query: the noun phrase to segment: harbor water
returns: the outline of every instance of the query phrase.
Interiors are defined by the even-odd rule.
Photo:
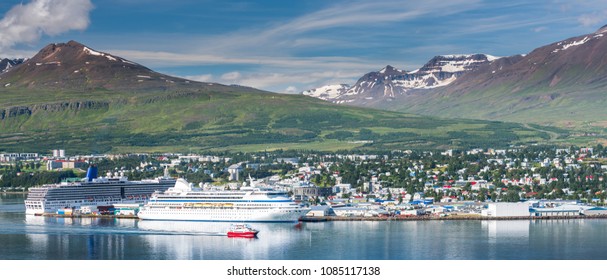
[[[30,216],[24,214],[23,195],[1,194],[0,199],[0,259],[5,260],[607,260],[607,245],[604,241],[607,234],[607,219],[543,220],[485,221],[343,221],[308,223],[251,223],[253,227],[261,231],[256,238],[229,238],[224,234],[229,227],[229,223],[170,221],[146,221],[133,219],[83,218],[65,218]]]

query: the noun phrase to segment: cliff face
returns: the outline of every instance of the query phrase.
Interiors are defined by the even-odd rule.
[[[0,120],[3,120],[9,118],[16,117],[24,115],[29,116],[32,114],[32,109],[26,106],[15,106],[13,107],[8,107],[10,108],[0,110]]]
[[[48,112],[76,111],[83,110],[108,109],[110,105],[110,102],[104,101],[76,101],[74,102],[62,102],[46,104],[41,104],[29,106],[12,106],[4,109],[0,109],[0,120],[22,116],[30,116],[41,111]]]

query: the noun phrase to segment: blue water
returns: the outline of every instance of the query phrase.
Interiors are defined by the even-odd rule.
[[[290,223],[257,223],[251,224],[261,231],[256,239],[227,238],[224,233],[230,225],[226,223],[192,222],[144,221],[132,219],[55,218],[28,216],[24,215],[23,195],[2,195],[0,197],[0,260],[149,260],[396,260],[580,260],[607,260],[607,254],[607,220],[602,219],[535,221],[399,221],[337,222],[304,223],[300,226]]]

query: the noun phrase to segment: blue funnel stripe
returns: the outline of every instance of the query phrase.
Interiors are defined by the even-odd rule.
[[[90,166],[87,171],[86,177],[89,182],[98,177],[98,171],[96,166]]]

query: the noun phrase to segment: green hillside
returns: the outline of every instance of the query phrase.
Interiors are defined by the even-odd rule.
[[[604,122],[607,116],[605,93],[605,89],[581,88],[561,88],[557,89],[533,88],[522,90],[515,93],[511,92],[514,86],[504,85],[499,87],[483,90],[470,91],[465,94],[454,96],[434,94],[409,100],[400,103],[396,102],[383,104],[377,107],[384,109],[420,114],[439,116],[449,115],[454,117],[526,123],[534,123],[559,127],[572,128],[571,125],[589,122]],[[584,91],[583,95],[575,93]]]
[[[345,149],[398,149],[492,147],[503,147],[511,144],[544,142],[559,135],[519,124],[457,119],[443,119],[424,117],[408,114],[334,105],[323,101],[303,96],[266,93],[247,93],[244,87],[241,92],[233,91],[186,90],[171,92],[142,92],[134,93],[103,90],[86,92],[45,92],[22,89],[5,89],[0,92],[0,150],[18,152],[46,152],[51,149],[64,148],[72,152],[87,153],[126,152],[194,152],[214,150],[253,151],[280,149],[340,150]]]

